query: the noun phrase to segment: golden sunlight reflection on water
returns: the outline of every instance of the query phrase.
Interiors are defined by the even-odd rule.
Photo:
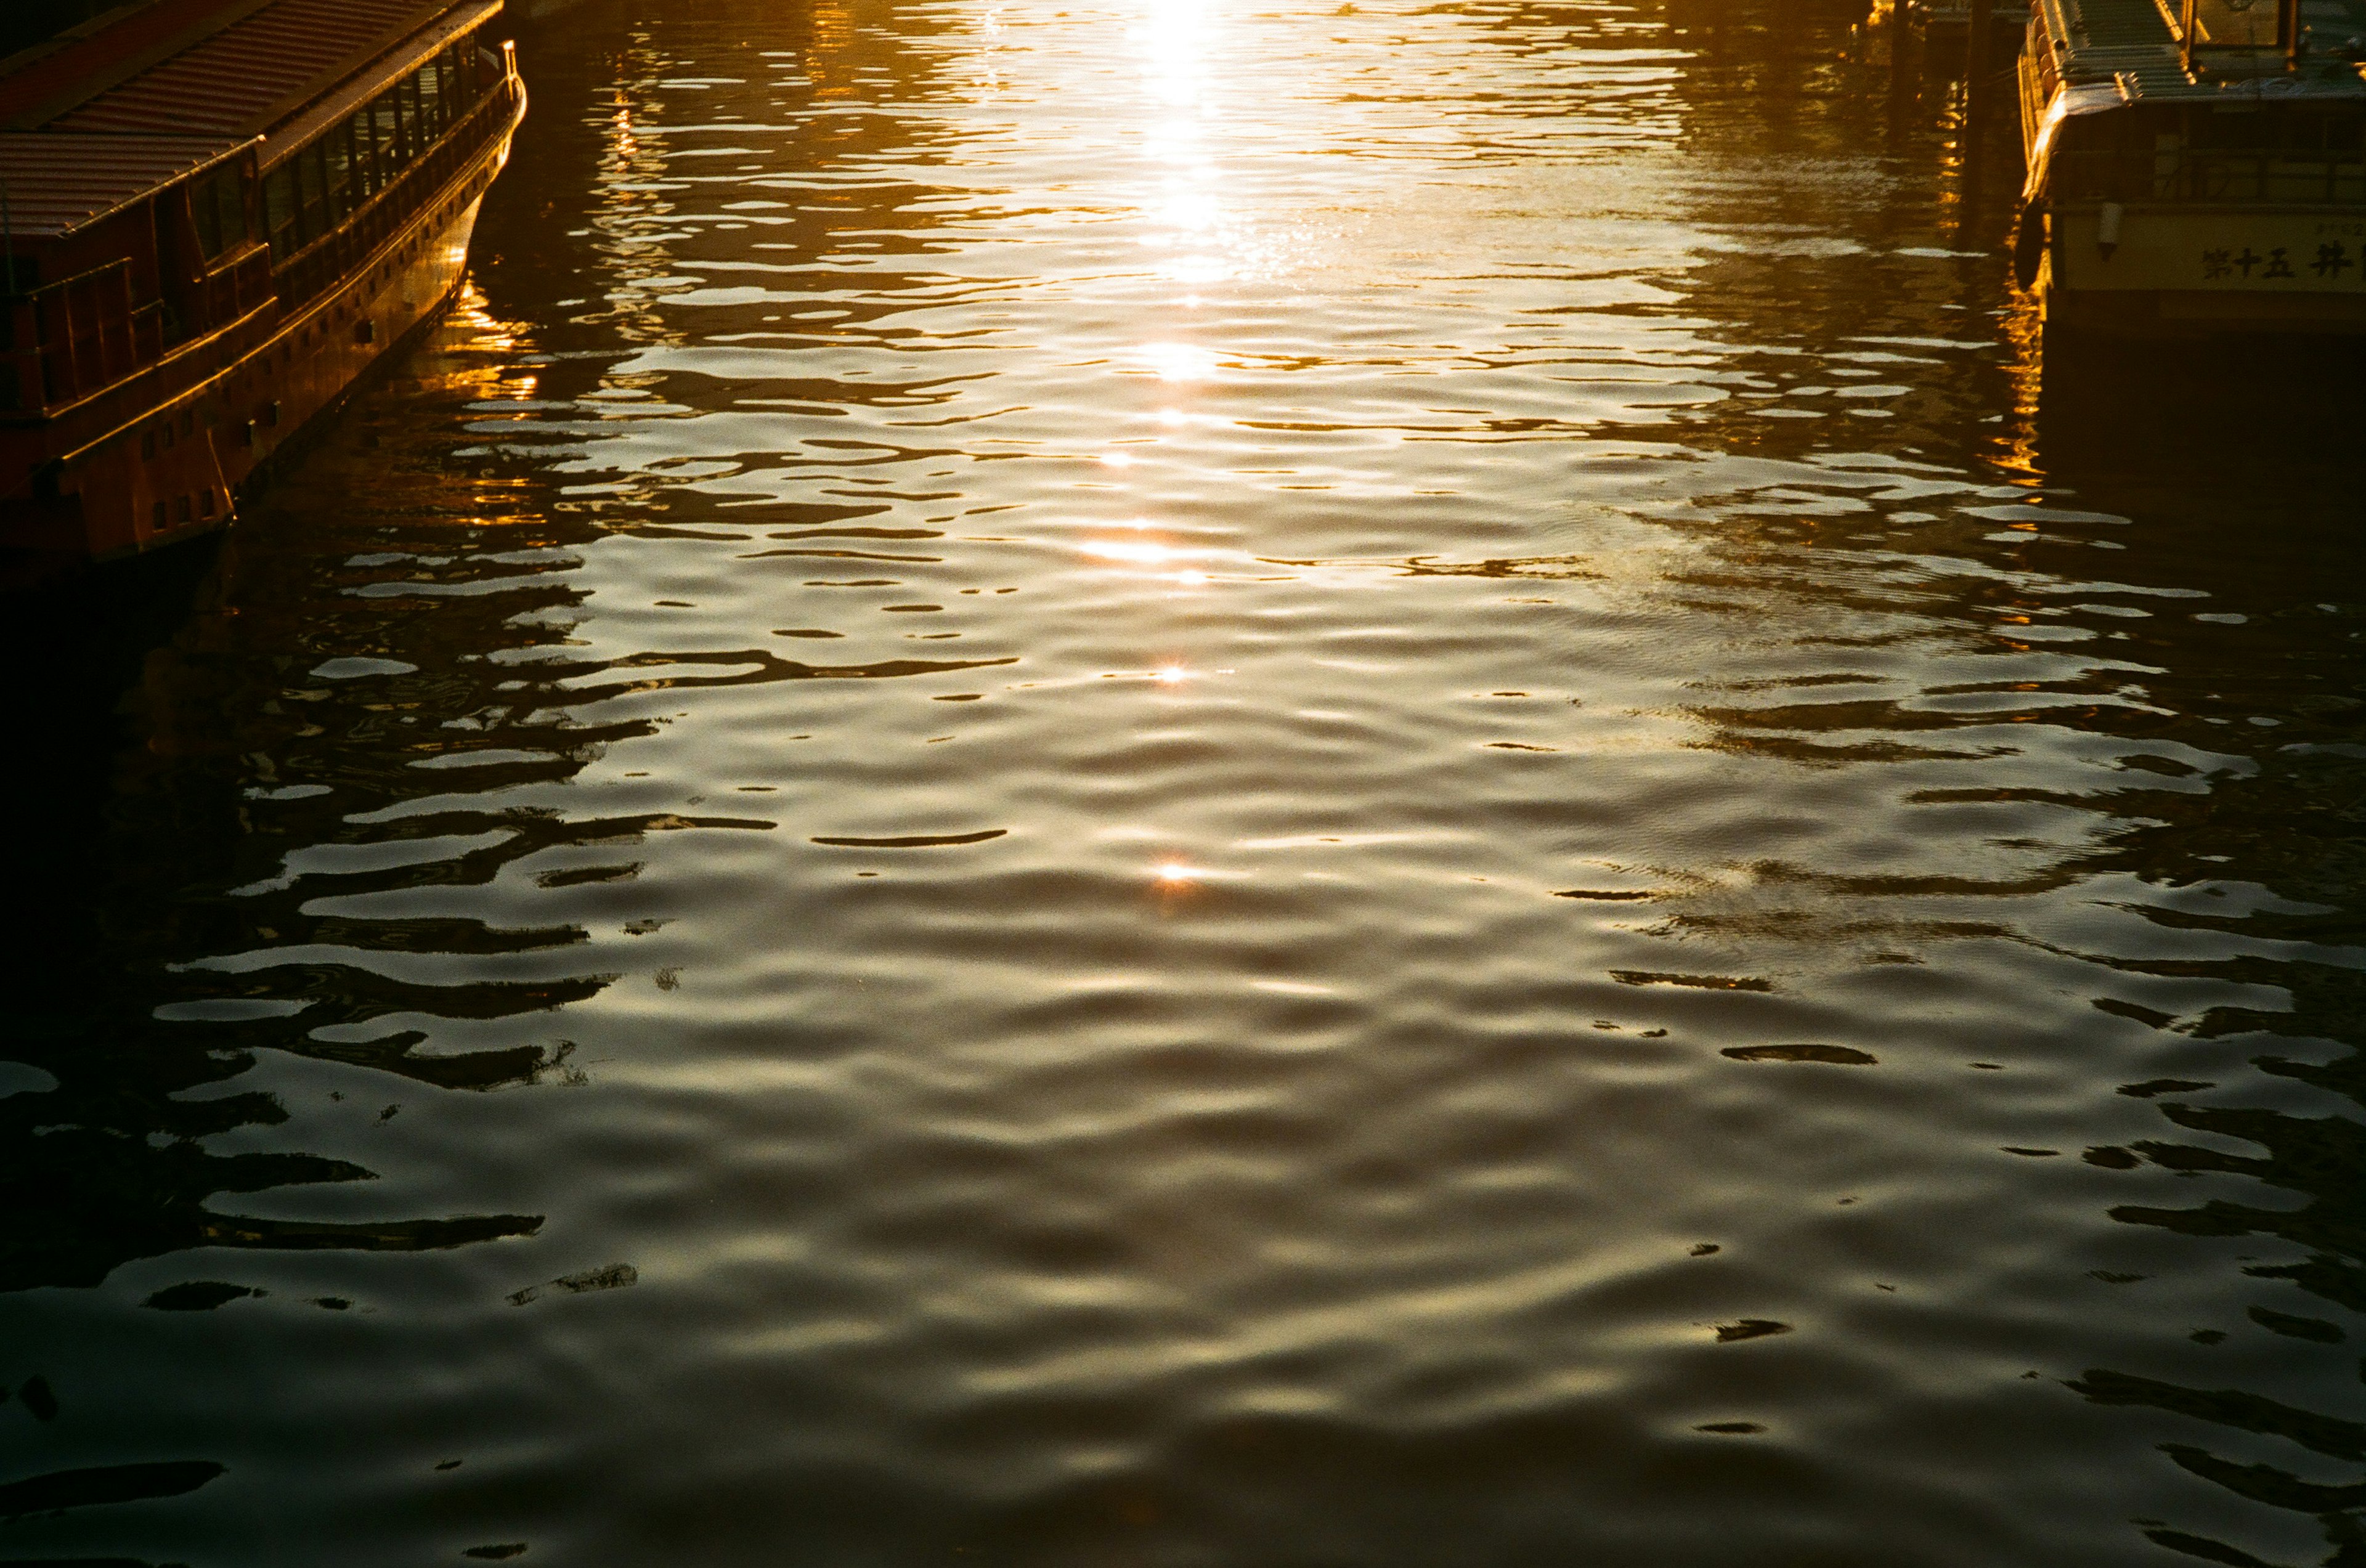
[[[893,6],[513,0],[536,111],[484,215],[471,287],[442,328],[242,522],[218,574],[75,713],[96,761],[17,784],[31,980],[0,1077],[12,1218],[0,1232],[0,1386],[52,1390],[56,1421],[0,1403],[1,1483],[109,1468],[111,1492],[0,1523],[8,1551],[51,1561],[675,1563],[1583,1563],[1869,1568],[2344,1561],[2366,1427],[2357,1371],[2360,763],[2354,376],[2303,367],[2214,367],[2270,434],[2204,460],[2190,439],[2190,365],[2048,363],[2009,276],[2012,127],[1971,159],[1945,53],[1821,0],[1337,6],[922,0]],[[72,668],[71,640],[40,633],[19,667]]]

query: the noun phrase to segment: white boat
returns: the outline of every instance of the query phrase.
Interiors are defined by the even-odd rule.
[[[2047,332],[2137,337],[2218,332],[2366,334],[2366,0],[2034,0],[2018,70],[2028,179],[2015,255],[2021,282],[2040,295]]]

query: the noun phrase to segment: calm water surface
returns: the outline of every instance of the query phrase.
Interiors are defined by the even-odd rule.
[[[1231,0],[582,3],[514,17],[536,101],[453,317],[250,512],[204,584],[123,633],[16,631],[9,835],[18,927],[0,1096],[0,1559],[353,1568],[494,1560],[592,1565],[1970,1566],[2366,1563],[2366,1153],[2358,369],[2041,363],[2002,254],[2017,156],[2009,118],[1966,143],[1945,76],[1800,0],[1259,6]]]

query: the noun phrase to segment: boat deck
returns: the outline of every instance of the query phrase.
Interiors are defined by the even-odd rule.
[[[2189,71],[2171,14],[2182,10],[2175,0],[2037,0],[2037,11],[2055,46],[2056,67],[2065,82],[2074,85],[2115,85],[2128,100],[2222,101],[2230,96],[2366,96],[2366,82],[2358,61],[2366,55],[2366,0],[2304,0],[2302,18],[2313,43],[2297,73],[2285,72],[2281,55],[2273,52],[2274,6],[2263,1],[2238,12],[2222,0],[2205,0],[2200,10],[2203,38],[2217,46],[2205,55],[2206,70]],[[2257,51],[2248,61],[2232,51],[2247,47]]]

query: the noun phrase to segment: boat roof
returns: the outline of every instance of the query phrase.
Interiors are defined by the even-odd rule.
[[[0,63],[0,128],[62,132],[147,134],[160,130],[245,139],[284,119],[446,15],[461,8],[490,16],[499,4],[459,5],[458,0],[147,0],[118,8],[93,25]]]
[[[2057,66],[2067,84],[2115,86],[2123,101],[2158,100],[2222,104],[2231,99],[2366,99],[2366,77],[2357,61],[2342,55],[2366,43],[2366,0],[2304,0],[2303,20],[2318,47],[2304,57],[2298,72],[2286,72],[2282,55],[2267,49],[2250,54],[2214,49],[2201,55],[2201,70],[2189,72],[2171,13],[2182,13],[2181,0],[2037,0],[2037,10],[2055,47]],[[2251,19],[2251,7],[2229,7],[2224,0],[2203,0],[2204,36],[2214,30],[2223,43]],[[2259,5],[2272,35],[2274,7]]]
[[[196,174],[243,152],[252,140],[186,135],[134,136],[0,131],[0,191],[5,191],[6,235],[12,240],[52,238],[88,225],[149,195],[159,186]]]

